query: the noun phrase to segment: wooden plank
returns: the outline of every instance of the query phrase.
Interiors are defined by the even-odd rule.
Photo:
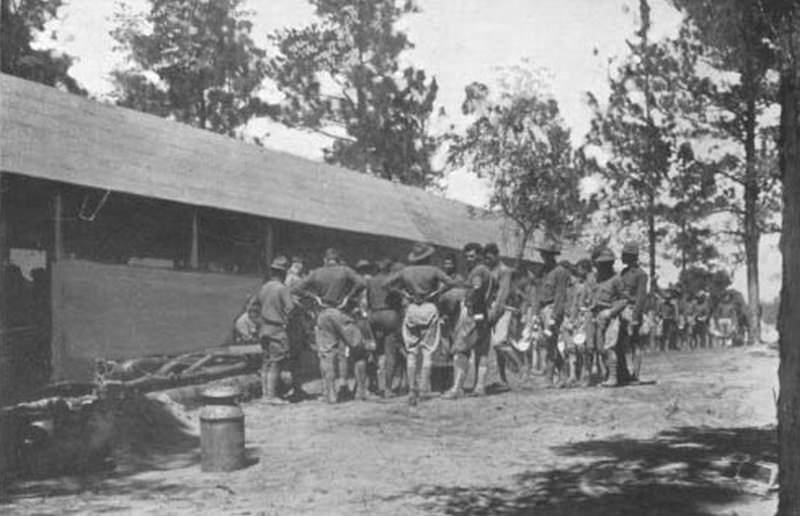
[[[7,328],[6,306],[7,302],[5,283],[6,273],[6,266],[8,258],[7,235],[4,196],[5,185],[4,174],[0,171],[0,406],[11,402],[13,381],[12,374],[13,370],[12,365],[11,349],[8,344],[6,336]],[[0,434],[0,442],[3,442],[3,436]],[[0,425],[1,434],[4,426]],[[2,458],[2,450],[0,450],[0,458]]]

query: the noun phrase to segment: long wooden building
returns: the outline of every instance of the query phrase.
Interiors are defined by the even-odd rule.
[[[48,380],[89,380],[95,358],[121,358],[158,354],[171,354],[210,347],[224,340],[246,297],[257,288],[266,265],[276,253],[304,256],[315,267],[325,246],[343,248],[347,260],[405,257],[413,241],[428,241],[443,249],[459,249],[466,241],[497,242],[505,256],[516,255],[517,243],[514,226],[486,212],[418,189],[252,145],[143,113],[106,105],[10,76],[0,74],[0,212],[0,256],[5,267],[2,281],[4,322],[0,344],[0,402],[12,396],[9,386]]]

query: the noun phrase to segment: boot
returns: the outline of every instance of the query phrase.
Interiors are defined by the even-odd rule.
[[[424,365],[421,367],[420,380],[420,386],[419,390],[421,395],[427,397],[432,395],[431,381],[431,377],[432,369],[430,365]]]
[[[464,394],[463,386],[467,372],[467,365],[463,362],[467,361],[465,357],[456,356],[454,359],[453,371],[454,369],[454,378],[453,385],[443,396],[444,399],[456,399],[462,397]]]
[[[544,370],[546,388],[550,389],[558,386],[554,382],[553,378],[555,373],[555,366],[554,362],[550,359],[548,359],[545,365]]]
[[[408,399],[408,404],[411,406],[416,406],[419,400],[419,396],[417,362],[417,356],[414,352],[410,352],[407,356],[407,371],[409,392]]]
[[[607,350],[606,353],[607,357],[606,378],[600,385],[603,387],[617,387],[622,385],[619,379],[619,365],[615,355],[615,350]]]
[[[322,390],[322,395],[326,402],[330,404],[334,404],[337,403],[335,374],[333,362],[332,358],[326,359],[320,359],[320,368],[321,372],[323,389]]]
[[[478,366],[476,378],[476,384],[474,389],[473,394],[477,396],[486,396],[486,379],[488,372],[488,366],[482,364]]]
[[[577,355],[573,354],[570,354],[567,359],[567,363],[568,377],[566,381],[568,385],[574,385],[578,381],[577,374]]]
[[[355,399],[362,401],[365,401],[372,398],[372,394],[367,391],[367,365],[365,361],[361,360],[354,364],[354,373],[356,381],[355,395]]]
[[[270,363],[266,372],[266,377],[264,382],[265,390],[263,397],[265,401],[271,404],[278,405],[286,404],[288,402],[278,397],[277,392],[280,379],[280,369],[278,363]]]

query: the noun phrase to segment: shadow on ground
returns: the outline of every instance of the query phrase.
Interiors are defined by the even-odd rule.
[[[200,465],[200,443],[195,424],[186,414],[167,401],[140,396],[121,403],[102,407],[89,418],[84,426],[68,429],[32,446],[23,446],[18,457],[19,466],[16,475],[0,486],[0,507],[22,498],[61,496],[87,492],[115,496],[137,493],[137,497],[148,498],[186,487],[163,482],[138,479],[133,476],[147,471],[177,469]],[[258,462],[249,457],[248,464]]]
[[[736,479],[736,460],[776,460],[777,451],[775,428],[721,428],[685,427],[659,434],[654,439],[642,440],[623,438],[585,441],[554,448],[562,458],[574,463],[570,467],[528,472],[516,475],[511,485],[478,487],[440,486],[420,486],[413,493],[423,499],[423,508],[434,513],[469,516],[486,515],[703,515],[712,514],[710,507],[726,505],[753,499]]]

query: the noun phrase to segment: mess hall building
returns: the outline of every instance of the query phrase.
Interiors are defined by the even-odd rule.
[[[223,342],[248,296],[257,289],[272,257],[277,253],[305,256],[309,267],[319,266],[323,249],[333,245],[343,250],[347,262],[385,257],[404,260],[413,241],[429,241],[442,250],[459,250],[467,241],[497,242],[505,256],[516,256],[517,242],[513,225],[483,211],[418,189],[261,147],[143,113],[107,105],[7,75],[0,75],[0,258],[5,266],[1,281],[3,322],[0,344],[0,403],[33,385],[58,380],[91,381],[95,358],[120,359],[158,354],[165,355],[205,349]]]

